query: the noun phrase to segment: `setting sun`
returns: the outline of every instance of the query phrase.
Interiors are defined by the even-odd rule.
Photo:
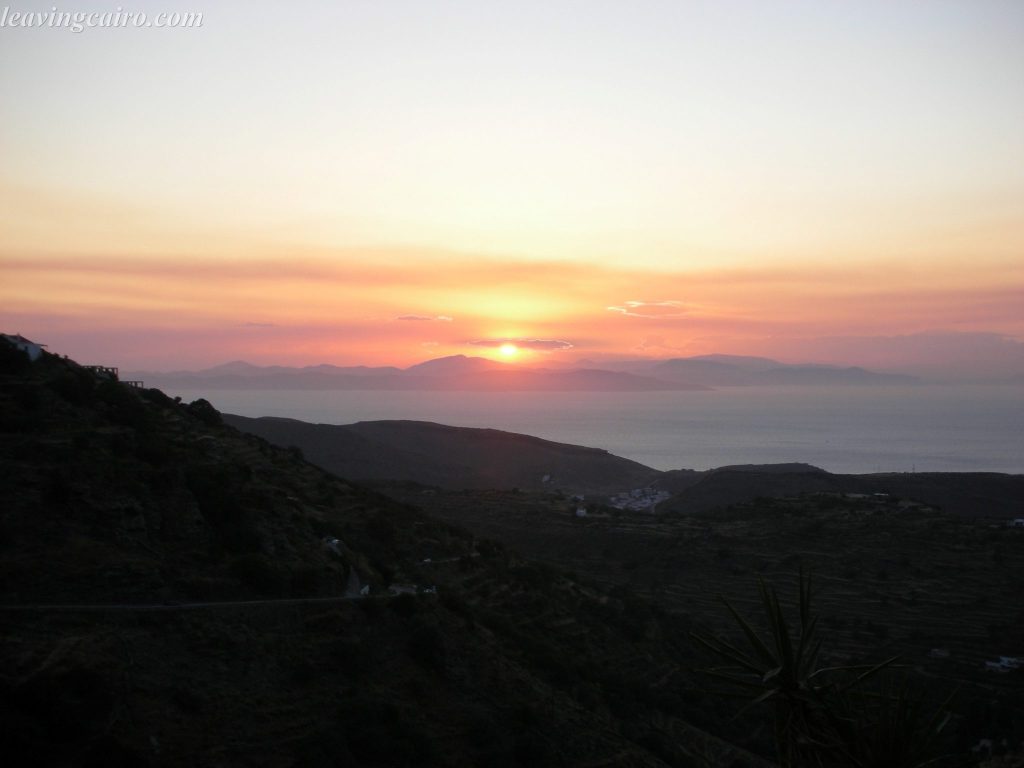
[[[875,766],[892,763],[1024,767],[1024,197],[1024,0],[627,0],[297,1],[284,12],[265,0],[9,0],[0,7],[0,610],[0,669],[18,670],[17,685],[0,680],[0,708],[17,713],[17,728],[0,740],[0,765],[209,764],[621,765]],[[897,674],[879,662],[894,654],[914,659]]]

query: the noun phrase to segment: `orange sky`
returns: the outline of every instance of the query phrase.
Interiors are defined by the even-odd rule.
[[[1021,334],[1021,264],[979,265],[973,269],[878,262],[843,267],[801,266],[660,271],[570,262],[531,262],[472,258],[465,255],[367,249],[325,255],[233,260],[178,257],[6,256],[4,307],[14,327],[74,351],[76,344],[97,350],[96,339],[108,339],[109,353],[123,363],[161,368],[214,363],[240,358],[259,363],[312,364],[320,362],[406,365],[430,357],[457,353],[497,356],[497,348],[474,342],[513,338],[523,352],[516,359],[558,364],[584,357],[675,356],[723,351],[763,355],[786,347],[786,356],[799,358],[799,346],[779,342],[826,336],[908,334],[937,329],[977,333],[997,328]]]
[[[410,4],[310,3],[286,25],[252,4],[217,3],[198,30],[0,29],[0,152],[0,323],[72,356],[129,368],[174,369],[244,359],[258,363],[407,364],[446,354],[499,355],[500,340],[517,340],[519,360],[559,365],[583,358],[686,355],[715,352],[777,355],[789,360],[890,364],[892,338],[930,333],[1020,343],[1024,334],[1024,6],[993,1],[968,4],[796,3],[771,10],[753,1],[717,4],[437,3],[428,10]],[[819,341],[835,337],[882,340],[843,347]]]

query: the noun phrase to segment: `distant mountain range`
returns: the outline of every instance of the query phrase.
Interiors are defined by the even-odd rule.
[[[406,368],[320,365],[301,367],[257,366],[239,360],[196,371],[152,372],[148,371],[124,372],[124,376],[168,389],[395,390],[559,391],[646,391],[703,390],[717,387],[799,385],[808,386],[847,385],[892,385],[917,383],[915,377],[875,372],[861,368],[802,364],[795,366],[766,358],[723,355],[711,355],[663,360],[641,360],[606,363],[580,362],[576,367],[550,368],[504,363],[485,358],[456,355],[429,360]]]

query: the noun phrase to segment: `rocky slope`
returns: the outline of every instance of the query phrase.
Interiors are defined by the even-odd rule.
[[[5,500],[0,511],[0,710],[7,726],[0,753],[4,765],[102,766],[559,765],[649,766],[713,764],[758,765],[759,761],[705,730],[738,740],[750,739],[696,689],[686,669],[693,663],[686,622],[620,590],[610,594],[548,567],[538,566],[410,507],[348,483],[256,437],[236,432],[206,402],[177,403],[155,390],[138,390],[49,354],[33,365],[5,350],[0,355],[0,468]]]

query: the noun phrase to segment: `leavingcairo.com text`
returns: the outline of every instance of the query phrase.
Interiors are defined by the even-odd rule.
[[[121,7],[107,11],[66,11],[53,6],[47,11],[21,11],[5,5],[0,12],[0,28],[43,28],[66,29],[76,33],[92,28],[200,28],[203,23],[203,12],[162,12],[147,14],[146,12],[125,10]]]

